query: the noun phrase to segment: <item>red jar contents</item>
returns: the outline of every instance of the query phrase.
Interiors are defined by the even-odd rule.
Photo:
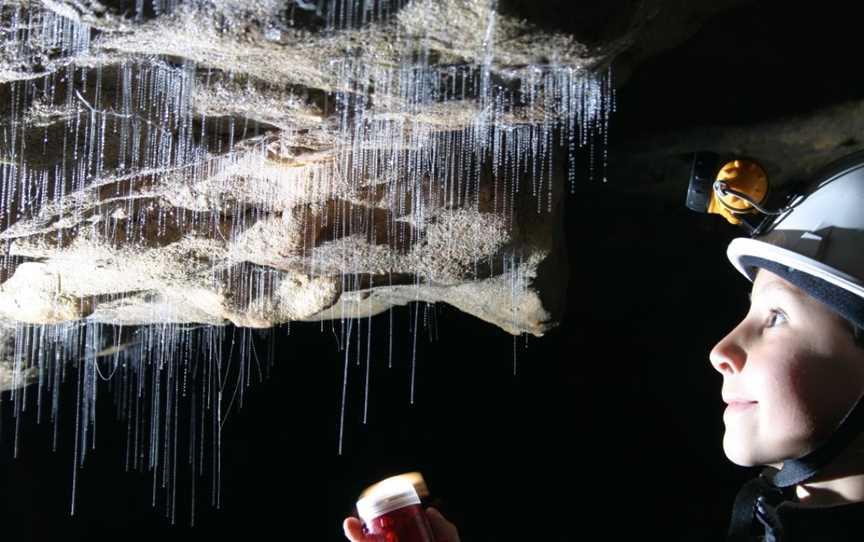
[[[357,509],[367,534],[377,542],[434,542],[430,527],[419,497],[412,484],[402,481],[395,481],[377,486],[373,493],[357,501]]]

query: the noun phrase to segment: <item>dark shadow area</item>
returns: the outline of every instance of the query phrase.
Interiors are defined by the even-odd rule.
[[[747,125],[795,115],[803,115],[824,107],[864,97],[864,72],[853,67],[860,49],[858,24],[863,13],[860,4],[829,1],[818,5],[767,1],[758,1],[733,9],[709,19],[703,27],[687,41],[639,65],[619,94],[618,122],[621,126],[620,137],[627,139],[635,135],[699,126],[722,125]]]

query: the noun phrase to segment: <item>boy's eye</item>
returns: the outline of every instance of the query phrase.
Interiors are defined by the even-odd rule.
[[[787,319],[784,313],[778,309],[771,309],[768,318],[766,322],[766,327],[773,327],[778,324],[786,321]]]

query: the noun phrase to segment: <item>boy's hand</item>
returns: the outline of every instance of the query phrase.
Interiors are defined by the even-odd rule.
[[[435,509],[430,507],[425,511],[433,532],[434,537],[436,542],[460,542],[457,528]],[[343,527],[346,538],[352,542],[375,542],[373,538],[368,536],[363,533],[362,524],[360,520],[353,517],[348,517],[343,523]]]

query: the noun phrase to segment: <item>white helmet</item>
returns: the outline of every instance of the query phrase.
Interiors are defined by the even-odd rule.
[[[860,298],[864,298],[864,153],[855,153],[829,165],[806,192],[793,198],[777,218],[769,218],[756,230],[752,238],[735,238],[728,247],[727,255],[734,266],[752,282],[758,267],[768,267],[753,262],[772,262],[791,271],[799,271],[822,280]]]

